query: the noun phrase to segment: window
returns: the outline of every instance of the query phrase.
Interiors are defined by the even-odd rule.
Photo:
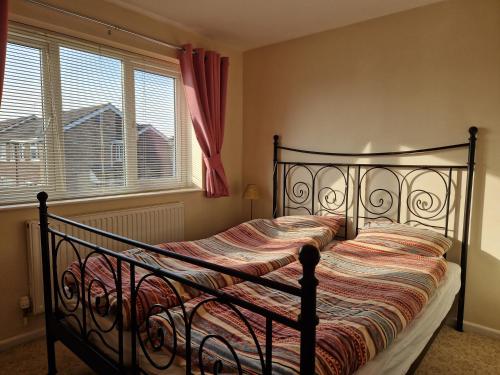
[[[15,144],[11,143],[7,143],[6,146],[6,161],[8,161],[10,162],[15,160]],[[5,176],[1,176],[4,177],[5,179]]]
[[[5,143],[0,143],[0,161],[7,161],[7,144]]]
[[[11,163],[0,163],[0,205],[35,201],[36,191],[46,190],[52,199],[101,196],[189,187],[193,186],[193,177],[191,132],[183,97],[179,95],[180,75],[178,65],[67,38],[52,36],[46,32],[40,33],[36,30],[13,26],[9,28],[3,103],[0,112],[0,160]]]
[[[62,104],[62,116],[64,135],[65,187],[73,192],[79,191],[86,195],[92,195],[93,191],[120,187],[125,185],[125,173],[123,165],[117,165],[110,156],[109,151],[110,145],[118,141],[123,142],[124,129],[123,100],[123,72],[122,63],[120,59],[78,49],[63,47],[59,48],[60,63],[61,90]]]
[[[37,143],[33,143],[35,144],[30,144],[30,160],[33,161],[39,161],[40,159],[39,148],[39,144]]]
[[[113,141],[111,145],[111,157],[113,162],[123,162],[124,158],[124,148],[123,141]]]
[[[4,88],[2,104],[0,111],[0,144],[4,145],[1,158],[9,163],[0,163],[0,195],[3,200],[22,201],[27,198],[22,196],[34,185],[42,185],[46,177],[46,169],[26,163],[25,142],[35,140],[43,142],[45,133],[43,103],[42,60],[42,49],[31,44],[8,43],[4,82]]]
[[[19,160],[21,161],[25,161],[26,159],[26,144],[24,143],[20,143],[16,145],[16,151],[19,155]]]
[[[165,178],[175,177],[175,150],[176,146],[175,141],[176,130],[175,125],[175,78],[140,70],[134,70],[135,92],[135,103],[137,126],[137,149],[138,179]]]

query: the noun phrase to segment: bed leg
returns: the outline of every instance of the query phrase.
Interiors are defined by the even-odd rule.
[[[460,287],[456,330],[463,332],[464,310],[466,286],[467,263],[469,239],[472,196],[473,182],[474,177],[475,155],[478,127],[470,127],[469,132],[470,136],[469,140],[468,157],[467,181],[466,188],[465,211],[462,237],[462,245],[460,262],[461,270],[461,289]]]
[[[47,349],[48,369],[48,375],[54,375],[57,373],[56,366],[55,342],[50,336],[49,337],[48,335],[46,341]]]
[[[278,181],[278,153],[279,141],[279,137],[278,135],[274,135],[273,140],[274,138],[273,147],[273,192],[272,211],[273,209],[272,216],[275,219],[278,215],[277,211],[278,205],[277,197],[278,189],[277,185]],[[282,205],[284,205],[284,202],[282,202]]]
[[[54,310],[53,312],[52,295],[51,270],[51,263],[49,241],[49,231],[47,202],[48,196],[46,192],[40,192],[37,196],[39,203],[39,212],[40,234],[42,257],[42,268],[43,274],[44,296],[45,319],[46,337],[46,341],[48,365],[48,374],[51,375],[56,374],[55,341],[51,333],[52,325]]]
[[[320,254],[318,249],[311,245],[305,245],[300,252],[299,259],[303,267],[303,275],[299,282],[301,286],[302,293],[301,300],[301,310],[299,320],[301,327],[300,356],[300,373],[303,375],[315,374],[316,327],[318,324],[318,318],[316,314],[316,294],[318,282],[315,276],[315,268],[320,259]]]

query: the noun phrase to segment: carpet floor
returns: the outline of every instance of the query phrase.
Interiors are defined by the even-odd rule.
[[[440,332],[417,371],[415,375],[440,374],[461,375],[465,374],[500,375],[500,341],[473,333],[460,333],[446,326]],[[21,375],[36,374],[47,374],[44,340],[38,340],[1,353],[0,354],[0,374],[17,374]],[[57,362],[58,374],[65,375],[90,375],[94,373],[87,367],[74,355],[67,349],[61,345],[57,345]]]

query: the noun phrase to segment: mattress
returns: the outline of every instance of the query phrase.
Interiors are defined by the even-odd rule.
[[[405,374],[418,356],[448,313],[460,288],[460,267],[453,263],[448,262],[448,268],[446,275],[424,309],[413,321],[396,339],[393,344],[379,354],[356,372],[355,375],[368,375],[385,374],[390,375]],[[185,370],[179,362],[172,365],[169,369],[161,371],[155,370],[148,362],[138,345],[138,361],[141,367],[151,374],[184,374]],[[116,329],[104,336],[108,344],[118,347],[118,335]],[[100,349],[113,357],[113,353],[95,336],[92,340]],[[169,358],[163,352],[152,355],[153,360],[162,363],[167,363]],[[124,332],[124,345],[126,354],[130,346],[130,333]],[[105,326],[111,323],[108,318],[98,317],[98,321],[101,326]],[[130,362],[127,354],[124,362]]]

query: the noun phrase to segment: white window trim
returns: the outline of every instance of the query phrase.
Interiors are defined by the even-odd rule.
[[[175,148],[179,153],[179,158],[176,151],[175,159],[176,163],[176,171],[181,169],[181,160],[186,161],[187,173],[184,174],[184,181],[182,176],[177,176],[177,178],[168,178],[168,181],[156,178],[141,178],[139,183],[138,178],[133,178],[132,183],[146,188],[153,189],[155,185],[159,182],[164,184],[170,182],[171,189],[178,189],[182,186],[189,185],[192,181],[192,162],[191,141],[189,129],[191,122],[183,123],[187,113],[187,106],[184,95],[178,95],[183,91],[180,69],[172,69],[171,64],[165,65],[153,65],[144,60],[135,59],[131,59],[126,62],[124,71],[131,75],[125,77],[125,85],[129,84],[130,86],[125,86],[123,90],[131,95],[135,95],[135,90],[134,71],[139,70],[150,73],[171,77],[175,79],[175,106],[176,110],[175,117],[175,132],[179,135],[175,139],[176,143]],[[136,121],[135,106],[130,106],[135,109],[129,113],[130,121],[126,122],[128,133],[127,137],[136,137]],[[134,138],[134,142],[129,141],[129,143],[136,145],[138,140]],[[130,176],[137,176],[137,173],[131,173]],[[135,160],[133,158],[127,160]],[[136,99],[132,96],[131,99]],[[181,141],[184,141],[184,146]],[[136,150],[131,151],[136,153]]]
[[[163,195],[167,195],[167,196],[196,193],[204,193],[205,190],[199,187],[185,187],[187,188],[177,189],[161,190],[136,193],[131,193],[112,195],[99,196],[88,198],[62,199],[50,201],[50,206],[60,206],[72,204],[79,204],[110,201],[131,198],[140,198],[153,197]],[[14,204],[0,205],[0,212],[3,211],[31,208],[37,208],[39,203],[12,203]],[[38,190],[33,190],[33,194],[37,194]]]

